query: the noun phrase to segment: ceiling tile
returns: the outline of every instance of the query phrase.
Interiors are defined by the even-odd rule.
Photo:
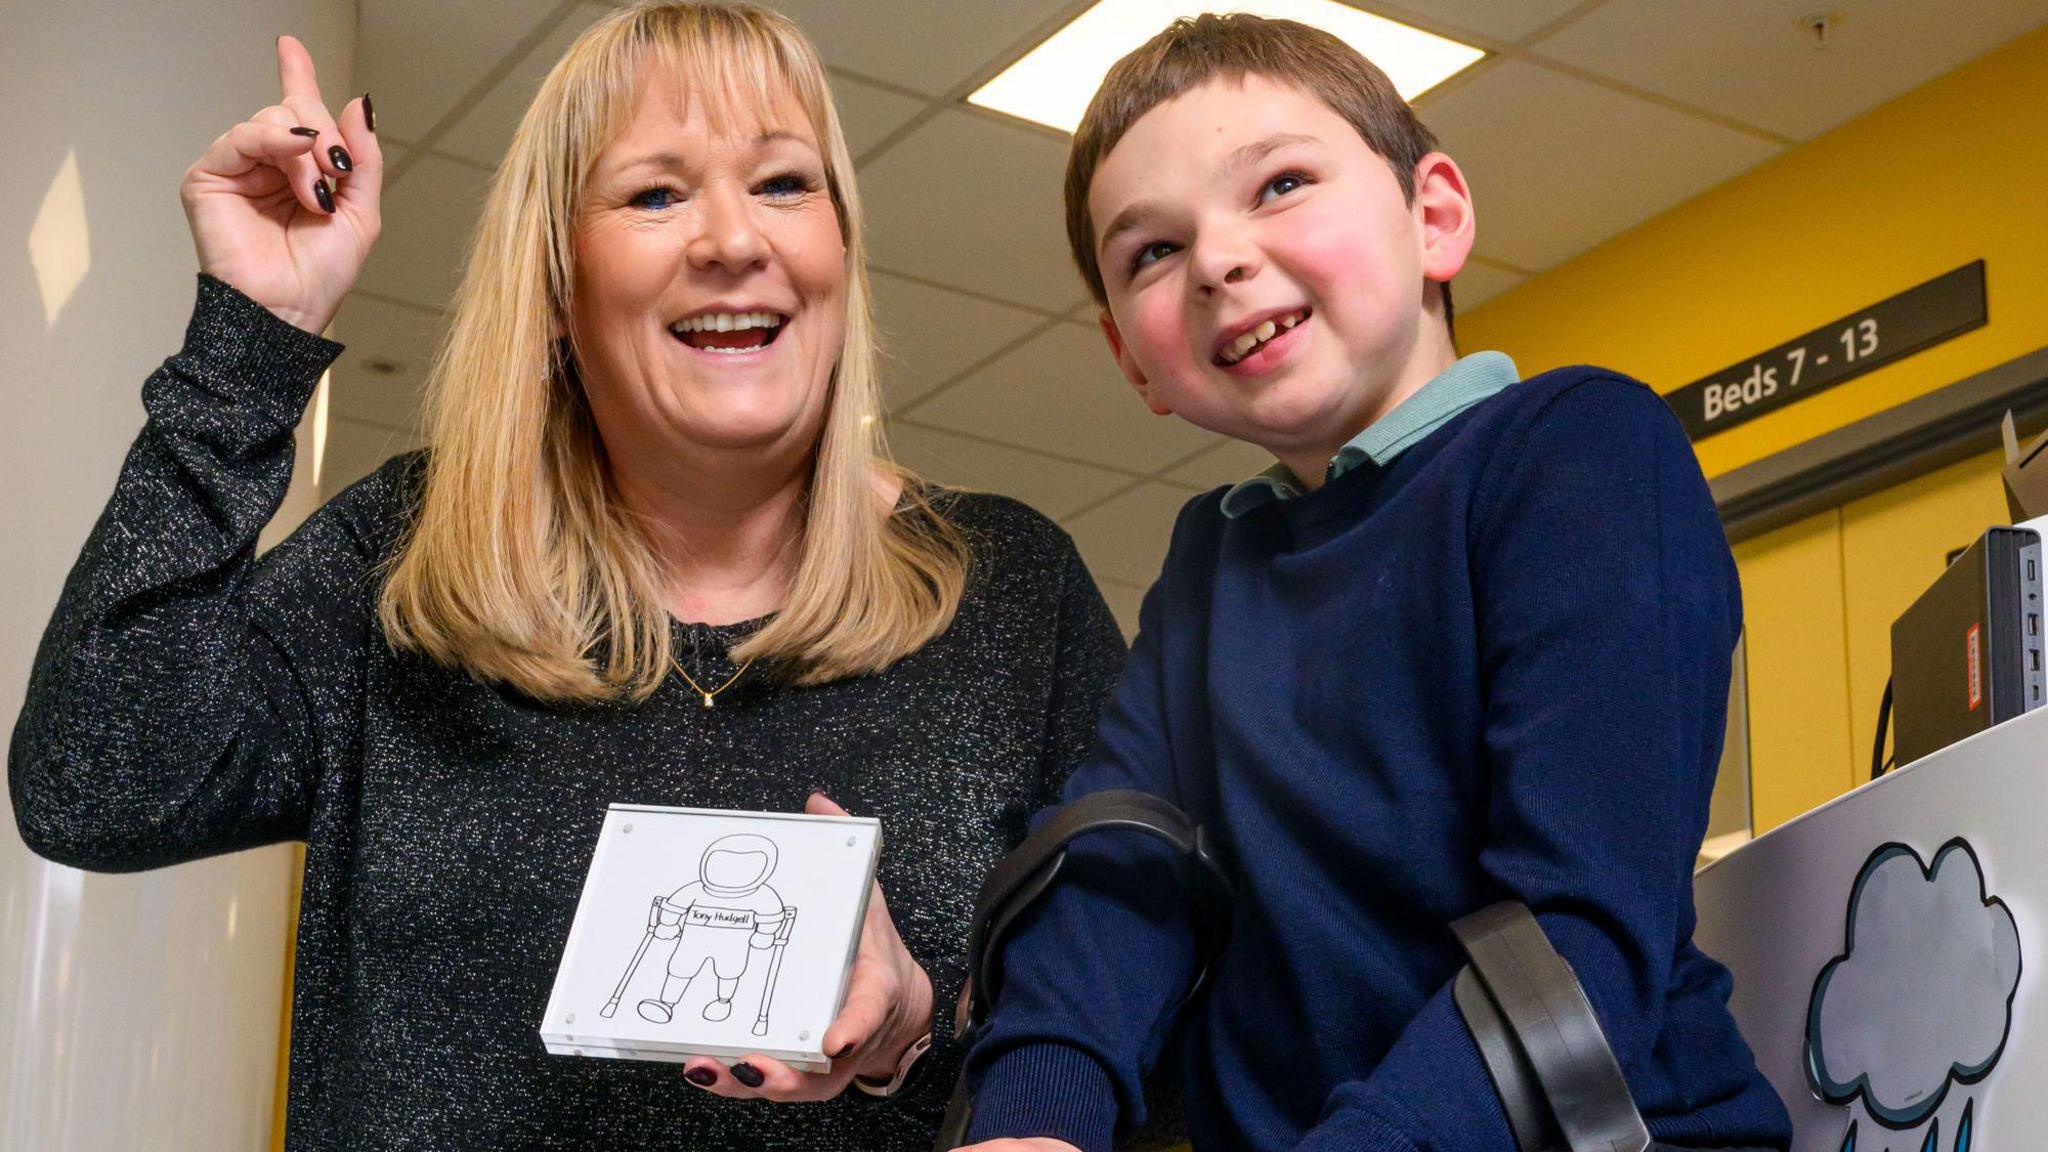
[[[1514,287],[1529,278],[1523,274],[1509,271],[1474,261],[1468,262],[1453,282],[1453,304],[1457,313],[1461,314]]]
[[[1145,589],[1136,586],[1114,582],[1097,580],[1098,588],[1117,621],[1127,643],[1134,642],[1138,631],[1141,607]]]
[[[1613,0],[1536,45],[1537,52],[1796,139],[1810,138],[1958,66],[2047,21],[2048,8],[2038,0],[1862,0],[1849,6],[1821,51],[1798,18],[1826,5],[1788,5],[1781,0],[1718,0],[1714,3],[1674,4],[1666,0]]]
[[[766,0],[770,5],[795,19],[829,64],[889,80],[934,95],[943,95],[1023,44],[1041,25],[1076,5],[1069,0],[893,0],[887,7],[836,0]]]
[[[1073,306],[1083,289],[1067,255],[1060,194],[1067,145],[1051,135],[977,114],[949,110],[933,118],[865,167],[860,176],[872,259],[876,264],[1047,310],[1065,310]]]
[[[580,33],[613,8],[587,2],[574,10],[435,143],[436,150],[495,167],[499,163],[522,116],[543,80]],[[848,77],[832,77],[831,84],[852,155],[859,156],[927,106],[926,102]]]
[[[432,4],[407,0],[357,0],[356,88],[374,93],[379,130],[406,140],[416,140],[457,107],[457,103],[558,6],[558,0],[436,0]]]
[[[317,488],[321,499],[328,499],[374,470],[390,457],[422,446],[423,442],[406,432],[343,418],[330,418],[322,458]]]
[[[1217,436],[1214,448],[1162,474],[1166,478],[1204,491],[1222,485],[1231,485],[1260,473],[1275,464],[1275,458],[1265,450],[1248,442]]]
[[[1193,497],[1181,488],[1148,482],[1096,508],[1063,522],[1075,541],[1084,561],[1097,579],[1149,586],[1160,574],[1178,513]]]
[[[1384,7],[1387,15],[1397,17],[1404,12],[1413,14],[1443,33],[1465,30],[1497,42],[1517,43],[1567,12],[1583,0],[1399,0],[1398,6],[1361,3],[1356,6],[1369,8]]]
[[[857,159],[928,106],[927,102],[846,76],[834,75],[829,80],[850,154]]]
[[[875,271],[870,274],[876,315],[883,337],[882,373],[886,401],[891,408],[901,408],[1045,321],[1041,315]]]
[[[1525,62],[1507,61],[1449,92],[1422,112],[1469,178],[1478,206],[1478,253],[1521,267],[1544,269],[1756,165],[1778,151],[1774,145],[1750,135]]]
[[[481,210],[491,174],[472,166],[428,154],[422,156],[383,196],[383,232],[359,280],[363,288],[441,310],[449,305],[459,282],[466,248]]]
[[[346,346],[346,352],[332,367],[330,406],[331,415],[395,427],[415,427],[420,414],[419,400],[441,324],[441,316],[418,308],[376,300],[357,294],[350,297],[333,324],[332,337]]]
[[[432,145],[437,150],[495,167],[501,160],[521,118],[543,80],[581,32],[614,9],[589,2],[574,9]]]
[[[1156,417],[1146,410],[1116,369],[1099,335],[1062,322],[966,379],[907,411],[918,423],[937,425],[1128,472],[1151,472],[1198,451],[1210,442],[1211,435],[1175,417]]]
[[[1017,449],[991,444],[929,427],[892,422],[887,435],[896,459],[928,479],[947,485],[1003,494],[1020,500],[1052,518],[1061,518],[1102,498],[1130,482],[1126,476]]]

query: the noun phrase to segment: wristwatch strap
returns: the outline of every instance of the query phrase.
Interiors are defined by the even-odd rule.
[[[929,1051],[933,1043],[933,1034],[928,1030],[907,1048],[900,1059],[891,1078],[885,1081],[879,1081],[857,1074],[853,1078],[852,1084],[860,1091],[870,1096],[884,1098],[893,1096],[902,1090],[918,1060]]]

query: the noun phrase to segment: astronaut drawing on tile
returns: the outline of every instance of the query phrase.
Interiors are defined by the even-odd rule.
[[[692,981],[709,965],[716,983],[716,997],[701,1010],[705,1020],[717,1022],[729,1019],[741,978],[757,954],[772,954],[754,1032],[764,1035],[782,953],[794,923],[795,909],[786,907],[777,891],[766,883],[777,866],[778,850],[775,842],[755,834],[734,834],[713,841],[701,858],[698,880],[655,900],[643,953],[649,940],[674,940],[660,997],[641,1000],[636,1008],[644,1020],[667,1024]]]

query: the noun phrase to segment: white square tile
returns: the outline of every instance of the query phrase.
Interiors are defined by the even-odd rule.
[[[1778,152],[1776,146],[1754,136],[1525,62],[1507,61],[1449,92],[1426,108],[1423,116],[1468,176],[1477,207],[1478,253],[1524,268],[1544,269],[1744,171]]]
[[[557,0],[358,0],[355,87],[373,93],[379,130],[408,141],[420,139],[554,10]]]
[[[435,143],[436,150],[494,167],[501,159],[518,124],[543,80],[582,32],[613,8],[588,2],[576,8]],[[852,155],[859,156],[924,108],[927,102],[855,79],[836,76],[830,79]]]
[[[1397,4],[1387,5],[1383,14],[1399,19],[1411,13],[1434,31],[1455,37],[1457,31],[1467,31],[1492,41],[1507,44],[1517,43],[1569,11],[1582,0],[1398,0]],[[1369,8],[1376,5],[1360,4]]]
[[[1168,479],[1201,490],[1234,484],[1263,472],[1275,463],[1275,458],[1264,449],[1249,443],[1224,437],[1215,437],[1215,447],[1163,474]]]
[[[1166,557],[1174,524],[1181,509],[1194,497],[1181,488],[1149,482],[1102,505],[1062,522],[1074,539],[1084,561],[1098,580],[1112,580],[1147,588],[1157,579]]]
[[[1049,311],[1070,309],[1085,291],[1067,253],[1060,197],[1067,146],[1055,136],[976,114],[948,110],[929,121],[867,165],[860,175],[872,258],[875,264]]]
[[[1129,477],[1113,472],[1051,458],[1036,453],[963,437],[935,428],[893,422],[888,429],[888,439],[896,459],[928,479],[954,487],[993,492],[1016,498],[1056,520],[1084,507],[1129,483]]]
[[[1469,261],[1452,283],[1452,297],[1455,315],[1461,315],[1500,294],[1520,284],[1527,278],[1524,274],[1510,271],[1475,261]]]
[[[364,288],[440,310],[449,307],[463,270],[465,251],[481,213],[491,174],[466,164],[425,153],[383,195],[383,231],[359,282]]]
[[[925,101],[844,75],[832,75],[829,82],[840,115],[842,130],[846,138],[850,154],[857,160],[929,105]]]
[[[1779,0],[1716,0],[1712,3],[1673,4],[1666,0],[1612,0],[1536,45],[1537,52],[1718,113],[1795,138],[1808,139],[1949,71],[2047,21],[2048,7],[2037,0],[1866,0],[1841,6],[1843,18],[1819,51],[1798,18],[1835,5],[1789,5]]]
[[[421,393],[442,326],[441,316],[417,308],[371,299],[359,293],[350,297],[333,324],[332,338],[348,346],[331,370],[330,415],[393,427],[412,428],[419,421]]]
[[[1109,581],[1098,580],[1096,585],[1118,623],[1127,644],[1135,641],[1138,632],[1142,605],[1145,589],[1132,585]]]
[[[329,499],[374,470],[391,457],[421,447],[423,442],[405,431],[347,419],[330,417],[321,463],[318,490],[321,500]]]
[[[1039,314],[875,271],[870,276],[877,322],[883,337],[882,375],[887,403],[895,409],[913,401],[1046,321]]]
[[[495,167],[502,159],[516,128],[544,79],[583,30],[614,9],[608,6],[587,2],[575,8],[433,144],[436,150]]]
[[[1008,54],[1021,55],[1022,41],[1069,6],[1069,0],[892,0],[887,5],[831,0],[767,0],[769,5],[792,17],[812,40],[828,63],[935,95],[943,95]]]
[[[1157,417],[1146,409],[1115,366],[1100,335],[1063,322],[966,379],[903,411],[919,423],[941,426],[1127,472],[1152,472],[1174,463],[1210,444],[1212,435],[1173,416]]]

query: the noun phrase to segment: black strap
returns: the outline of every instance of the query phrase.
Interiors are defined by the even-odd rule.
[[[1556,951],[1529,910],[1518,902],[1503,902],[1453,922],[1452,929],[1469,957],[1478,987],[1454,988],[1454,998],[1479,1044],[1523,1152],[1544,1152],[1544,1125],[1531,1119],[1542,1101],[1569,1152],[1645,1152],[1651,1140],[1617,1062],[1569,964]],[[1468,1007],[1481,991],[1493,1014]],[[1513,1049],[1506,1059],[1498,1059],[1504,1045]]]
[[[1478,976],[1469,966],[1459,972],[1453,983],[1453,1001],[1468,1025],[1492,1079],[1518,1149],[1522,1152],[1561,1152],[1562,1138],[1540,1088],[1508,1024],[1499,1014]]]
[[[969,936],[967,962],[968,980],[956,1020],[956,1034],[966,1043],[985,1021],[1000,988],[1002,946],[1011,928],[1051,885],[1060,872],[1068,845],[1080,836],[1102,831],[1124,830],[1146,834],[1167,842],[1192,867],[1185,870],[1195,876],[1192,906],[1201,966],[1182,1006],[1202,989],[1227,943],[1233,888],[1203,829],[1173,804],[1148,793],[1124,790],[1088,794],[1060,808],[993,868],[979,895]],[[972,1116],[964,1066],[955,1086],[935,1147],[943,1152],[963,1145]]]

